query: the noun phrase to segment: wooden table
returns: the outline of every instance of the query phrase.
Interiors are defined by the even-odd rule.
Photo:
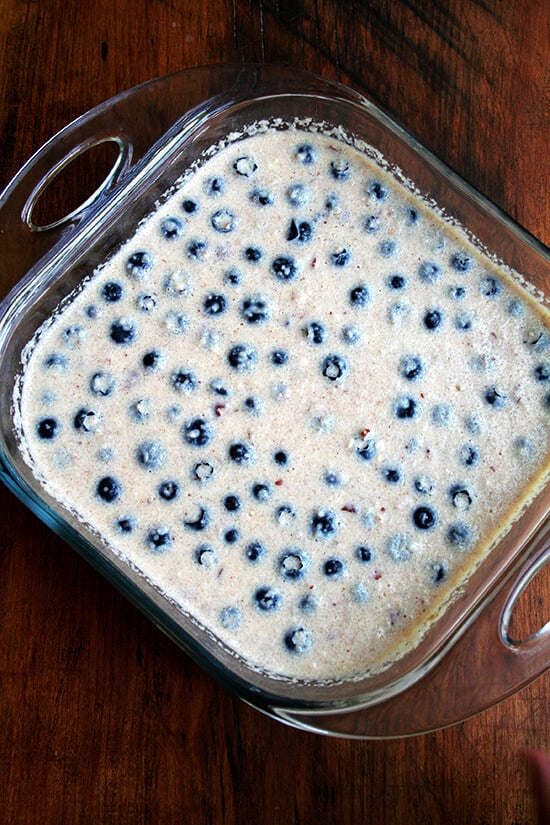
[[[422,823],[523,825],[536,819],[524,749],[533,747],[550,751],[550,672],[498,707],[453,728],[404,741],[338,741],[285,728],[250,709],[210,679],[2,487],[0,563],[0,822],[63,825],[71,823],[247,823]],[[550,244],[550,5],[536,0],[263,0],[90,0],[86,3],[55,0],[3,0],[0,18],[0,183],[4,185],[34,150],[74,117],[121,90],[158,75],[201,64],[242,60],[288,63],[338,79],[370,96],[452,167],[546,244]],[[517,619],[522,628],[539,626],[548,615],[550,580],[546,572],[532,587]],[[0,264],[2,294],[10,284],[10,274]],[[57,207],[67,208],[69,195],[61,193]]]

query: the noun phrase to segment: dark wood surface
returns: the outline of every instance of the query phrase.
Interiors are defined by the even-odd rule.
[[[292,730],[259,715],[209,678],[29,512],[3,487],[0,495],[0,822],[51,825],[99,823],[260,823],[264,825],[310,823],[423,823],[523,825],[537,821],[524,749],[550,750],[550,672],[494,709],[453,728],[408,740],[364,742],[335,740]],[[367,94],[420,138],[433,151],[545,243],[550,245],[550,4],[530,0],[278,0],[88,0],[2,0],[0,11],[0,183],[3,187],[33,151],[70,120],[113,94],[155,76],[201,64],[243,60],[285,63],[336,78]],[[548,619],[550,577],[541,574],[523,601],[517,621],[524,630]],[[10,273],[0,261],[1,294],[11,285]],[[59,207],[68,206],[70,193],[60,193]]]

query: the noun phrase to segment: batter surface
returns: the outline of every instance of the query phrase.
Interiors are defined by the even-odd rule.
[[[465,239],[365,154],[333,138],[292,129],[270,130],[222,147],[184,179],[184,183],[36,336],[24,368],[21,399],[22,441],[34,472],[53,496],[96,530],[113,551],[137,566],[165,594],[253,666],[290,677],[330,680],[361,674],[422,634],[427,619],[449,596],[549,459],[550,352],[547,314]]]

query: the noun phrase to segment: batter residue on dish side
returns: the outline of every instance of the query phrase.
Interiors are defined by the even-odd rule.
[[[22,376],[22,435],[36,475],[60,503],[75,511],[161,590],[253,666],[292,678],[339,679],[362,673],[424,627],[423,623],[460,583],[480,548],[488,543],[549,460],[550,342],[547,316],[467,240],[360,151],[331,137],[292,129],[267,131],[225,146],[208,158],[40,333]]]

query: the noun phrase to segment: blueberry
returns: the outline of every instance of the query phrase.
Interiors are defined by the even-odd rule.
[[[231,210],[224,208],[212,214],[211,219],[211,224],[214,230],[223,234],[234,231],[237,225],[237,217]]]
[[[112,503],[120,497],[121,491],[119,482],[111,476],[105,476],[98,481],[96,488],[96,493],[101,499],[107,503]]]
[[[110,337],[113,342],[120,345],[127,345],[133,343],[137,336],[137,329],[133,321],[129,319],[119,319],[111,323],[110,332]]]
[[[377,180],[371,180],[367,186],[367,194],[376,200],[381,202],[385,200],[388,196],[388,189],[384,184]]]
[[[369,234],[375,234],[379,232],[381,226],[381,222],[379,216],[375,215],[369,215],[364,219],[363,223],[363,227],[365,231]]]
[[[424,369],[421,359],[415,355],[408,355],[402,357],[399,364],[399,372],[402,377],[409,381],[415,381],[422,377]]]
[[[180,368],[172,373],[170,377],[170,384],[174,390],[188,394],[196,389],[199,384],[195,375],[191,370]]]
[[[385,553],[395,562],[400,563],[408,561],[412,555],[408,536],[404,534],[394,534],[388,538],[385,547]]]
[[[340,333],[340,337],[343,342],[347,344],[352,346],[356,344],[360,341],[361,335],[360,330],[358,327],[351,325],[347,325],[342,328]]]
[[[540,364],[535,367],[533,371],[534,377],[536,382],[544,383],[550,381],[550,364],[546,363],[547,364]]]
[[[288,352],[282,349],[275,349],[270,354],[270,360],[273,365],[277,367],[286,365],[289,360],[289,356]]]
[[[233,267],[225,272],[224,277],[224,281],[227,285],[235,287],[239,285],[242,281],[242,273],[237,268]]]
[[[464,466],[470,467],[476,465],[479,461],[479,454],[478,450],[474,447],[470,445],[463,445],[460,449],[458,454],[459,462]]]
[[[288,282],[294,280],[298,274],[298,268],[296,263],[292,257],[284,255],[280,255],[274,259],[271,264],[271,271],[275,278],[283,282]]]
[[[459,300],[463,299],[466,295],[466,288],[462,286],[451,286],[448,290],[448,295],[451,300]]]
[[[289,460],[288,453],[283,450],[276,450],[273,455],[273,459],[276,464],[280,466],[286,466]]]
[[[433,284],[437,282],[441,275],[441,269],[439,265],[432,261],[423,261],[418,268],[418,276],[421,281],[427,284]]]
[[[257,482],[253,484],[251,491],[253,498],[259,502],[264,502],[268,500],[271,494],[271,489],[268,483],[262,482]]]
[[[297,160],[304,165],[310,165],[314,163],[317,159],[317,151],[313,145],[307,143],[303,143],[298,146],[295,150],[294,154]]]
[[[425,475],[420,475],[414,479],[413,486],[415,491],[423,495],[430,495],[434,492],[435,486],[435,482],[429,476]]]
[[[198,203],[192,199],[187,198],[182,203],[182,207],[185,212],[190,215],[195,213],[199,207]]]
[[[344,181],[348,179],[350,172],[350,166],[348,160],[342,156],[337,156],[330,164],[330,174],[335,180]]]
[[[310,521],[310,532],[315,539],[328,539],[333,537],[337,533],[338,523],[335,514],[329,510],[324,509],[320,509],[313,512]]]
[[[210,525],[210,514],[207,508],[199,505],[199,512],[196,519],[183,520],[183,524],[187,529],[198,532],[205,530]]]
[[[273,611],[279,609],[281,605],[281,597],[277,592],[270,588],[265,586],[257,589],[254,594],[254,602],[259,609],[263,611]]]
[[[182,430],[182,435],[186,444],[195,447],[203,447],[207,445],[212,441],[213,435],[212,429],[209,423],[203,417],[198,417],[187,421]]]
[[[295,581],[303,578],[309,566],[309,559],[300,551],[296,547],[284,552],[279,558],[278,563],[279,570],[284,579]]]
[[[163,500],[168,502],[172,501],[178,497],[180,493],[180,486],[176,481],[172,480],[168,480],[163,482],[159,485],[157,489],[159,497]]]
[[[207,544],[203,544],[195,549],[194,555],[195,561],[202,567],[209,568],[213,567],[217,562],[217,556],[214,548]]]
[[[243,466],[249,465],[253,463],[255,459],[255,453],[253,448],[251,445],[244,442],[233,442],[228,449],[228,456],[235,464]]]
[[[182,311],[175,311],[173,310],[166,313],[164,320],[164,325],[168,332],[174,335],[181,335],[187,329],[189,322],[187,315]]]
[[[406,288],[406,279],[404,275],[398,273],[394,273],[386,278],[386,284],[389,290],[400,291]]]
[[[429,566],[431,571],[431,582],[436,585],[441,583],[445,579],[447,575],[447,565],[442,561],[440,562],[434,562]]]
[[[127,259],[126,268],[127,273],[132,280],[142,280],[153,265],[153,259],[149,252],[143,251],[136,251]]]
[[[286,191],[286,196],[289,203],[294,207],[307,205],[306,204],[310,201],[311,195],[308,187],[300,183],[292,184]]]
[[[132,533],[135,529],[136,525],[135,521],[133,517],[128,515],[129,516],[122,516],[116,520],[116,526],[119,532],[123,534],[128,534]]]
[[[502,409],[506,405],[507,401],[507,396],[503,393],[498,390],[495,386],[491,386],[486,388],[484,392],[484,398],[487,404],[494,409]]]
[[[472,263],[472,259],[464,252],[456,252],[451,256],[450,261],[451,266],[458,272],[465,273],[471,269]]]
[[[74,349],[79,347],[86,336],[86,330],[78,325],[71,325],[62,331],[62,338],[67,347]]]
[[[366,284],[359,284],[352,288],[349,293],[349,302],[354,308],[361,309],[367,306],[370,300],[370,293]]]
[[[337,354],[330,354],[324,358],[321,364],[321,371],[324,377],[333,382],[339,381],[341,379],[346,375],[348,369],[346,360],[341,356]]]
[[[326,471],[323,476],[323,480],[326,485],[330,487],[336,487],[340,486],[341,482],[340,478],[339,478],[338,474],[332,471]]]
[[[263,258],[263,254],[262,250],[258,247],[254,246],[250,246],[244,249],[243,255],[244,259],[250,263],[254,264],[259,262]]]
[[[470,529],[465,523],[458,522],[449,526],[446,536],[448,543],[453,547],[460,549],[462,549],[469,544],[471,537]]]
[[[270,311],[267,299],[258,295],[245,298],[241,305],[241,315],[246,322],[250,324],[259,324],[265,322],[270,316]]]
[[[274,515],[275,521],[283,526],[286,526],[296,518],[296,510],[293,505],[289,504],[283,504],[276,509]]]
[[[473,434],[477,434],[480,430],[480,426],[479,421],[476,415],[472,414],[465,419],[465,426],[467,430]]]
[[[300,221],[298,222],[292,218],[285,238],[289,241],[295,241],[299,243],[306,243],[311,239],[313,231],[310,223],[306,221]]]
[[[53,372],[62,372],[66,370],[67,366],[67,362],[66,358],[62,355],[57,353],[53,353],[45,358],[43,364],[44,368]]]
[[[203,309],[204,313],[211,317],[222,314],[227,309],[227,301],[223,294],[211,293],[205,297],[203,301]]]
[[[301,597],[298,603],[298,607],[306,614],[313,613],[316,609],[316,604],[315,599],[311,593],[308,593]]]
[[[146,541],[150,549],[154,552],[162,552],[168,549],[173,544],[173,536],[167,526],[155,526],[148,531]]]
[[[158,302],[158,299],[156,295],[151,293],[144,293],[136,297],[135,304],[139,311],[145,314],[149,314],[155,310]]]
[[[230,367],[239,372],[244,373],[250,372],[256,365],[257,361],[256,351],[252,346],[241,344],[237,344],[232,347],[227,354],[227,361]]]
[[[292,653],[296,655],[303,655],[312,647],[312,637],[309,631],[302,627],[293,627],[286,632],[284,636],[284,643],[287,649]]]
[[[225,182],[223,178],[217,177],[211,177],[206,181],[204,186],[204,190],[207,195],[211,197],[217,197],[221,195],[225,190]]]
[[[223,502],[225,509],[229,512],[236,512],[240,511],[241,507],[241,502],[239,498],[236,494],[228,494],[224,497]]]
[[[242,618],[241,613],[236,607],[231,606],[223,609],[220,613],[220,624],[227,630],[237,630],[240,626]]]
[[[89,382],[89,387],[92,394],[99,397],[107,397],[115,390],[115,379],[110,373],[99,371],[92,375]]]
[[[302,333],[309,343],[316,345],[324,343],[326,336],[326,332],[324,327],[320,322],[312,321],[302,328]]]
[[[251,177],[258,168],[258,166],[253,156],[244,156],[237,158],[233,164],[233,169],[237,175],[245,177]]]
[[[187,246],[187,255],[190,259],[199,261],[203,259],[205,253],[207,248],[207,244],[206,241],[199,239],[192,239]]]
[[[332,557],[324,561],[322,568],[324,575],[330,578],[339,578],[343,575],[345,571],[345,567],[344,563],[340,558]]]
[[[355,556],[359,561],[364,563],[368,563],[372,561],[374,557],[374,550],[370,547],[364,545],[360,545],[355,548]]]
[[[214,476],[214,466],[208,461],[199,461],[193,467],[191,473],[192,480],[201,484],[206,483]]]
[[[520,317],[524,311],[524,307],[522,303],[517,299],[511,299],[507,304],[506,308],[508,313],[513,317]]]
[[[165,359],[162,353],[157,350],[151,350],[142,355],[142,365],[144,370],[148,372],[155,372],[160,369]]]
[[[429,331],[434,331],[440,327],[442,322],[442,314],[440,310],[436,309],[430,309],[426,311],[423,317],[423,323],[425,328]]]
[[[103,285],[101,293],[104,300],[109,303],[115,303],[122,299],[124,290],[121,284],[115,281],[109,281]]]
[[[252,396],[249,396],[244,399],[243,408],[248,412],[253,415],[259,415],[262,411],[263,408],[260,400],[256,397]]]
[[[465,311],[457,315],[454,320],[454,324],[455,328],[459,331],[465,332],[471,330],[473,326],[473,313]]]
[[[466,486],[462,484],[455,484],[450,488],[449,493],[452,505],[458,510],[463,512],[469,510],[472,503],[472,497]]]
[[[228,544],[233,544],[237,542],[239,538],[239,532],[237,528],[233,527],[227,530],[224,534],[224,541]]]
[[[209,383],[209,389],[214,395],[222,397],[227,397],[231,395],[231,391],[224,385],[222,379],[212,379]]]
[[[414,508],[412,515],[412,519],[416,527],[421,530],[428,530],[433,528],[437,522],[437,516],[436,511],[432,508],[424,505]]]
[[[399,396],[394,403],[394,413],[397,418],[402,420],[415,418],[418,413],[418,402],[413,397],[407,396]]]
[[[47,417],[39,420],[36,428],[37,434],[42,440],[53,440],[58,435],[60,427],[59,422],[54,417]]]
[[[500,282],[495,277],[491,276],[486,276],[481,279],[480,284],[480,293],[484,296],[490,298],[497,297],[500,293],[502,288]]]
[[[83,407],[79,409],[74,418],[73,423],[75,429],[84,433],[92,433],[97,430],[101,422],[101,417],[99,413],[91,409]]]
[[[402,480],[402,474],[401,470],[397,467],[393,466],[386,466],[381,469],[381,475],[384,480],[389,484],[399,484]]]
[[[415,225],[417,223],[419,216],[417,211],[414,207],[406,206],[403,211],[406,222],[409,226]]]
[[[183,234],[184,228],[183,222],[177,217],[167,217],[161,224],[161,234],[168,240],[178,239]]]
[[[376,455],[376,444],[374,438],[361,438],[359,442],[356,444],[355,451],[356,455],[363,461],[371,461]]]
[[[332,252],[329,257],[329,261],[333,266],[341,268],[349,264],[351,257],[351,253],[345,248],[341,248],[343,249]]]
[[[531,352],[540,352],[545,351],[548,347],[550,342],[550,338],[547,332],[538,328],[528,328],[523,335],[523,342]]]
[[[265,547],[262,542],[258,541],[251,541],[247,546],[245,550],[245,556],[251,563],[255,563],[261,559],[265,553]]]
[[[389,307],[387,313],[389,323],[396,326],[401,326],[410,315],[410,305],[399,303],[396,302]]]
[[[392,257],[396,253],[397,249],[397,243],[392,239],[385,239],[381,241],[378,247],[378,250],[381,255],[385,257]]]
[[[440,403],[433,407],[431,411],[431,418],[434,423],[439,426],[447,426],[450,422],[452,415],[452,409],[448,404]]]
[[[166,454],[164,449],[159,442],[147,440],[139,444],[136,450],[135,456],[138,464],[145,469],[150,471],[159,469],[164,463]]]
[[[266,188],[261,188],[252,190],[249,195],[249,200],[253,203],[259,206],[266,206],[274,204],[274,198],[272,194]]]
[[[329,212],[331,211],[339,204],[340,200],[338,196],[334,193],[328,193],[330,194],[326,197],[324,205],[326,210]]]

